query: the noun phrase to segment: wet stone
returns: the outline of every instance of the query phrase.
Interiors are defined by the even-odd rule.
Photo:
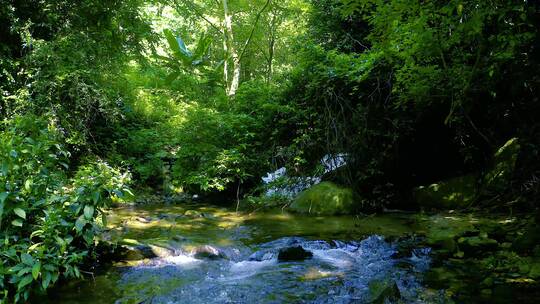
[[[142,260],[147,258],[151,259],[157,257],[157,256],[152,249],[152,247],[147,245],[142,244],[133,247],[129,247],[127,248],[125,254],[124,252],[125,260],[131,261]]]
[[[221,259],[226,257],[224,253],[218,249],[212,246],[208,245],[203,245],[205,246],[200,246],[194,249],[192,252],[193,257],[197,259]]]
[[[143,223],[150,223],[152,220],[152,218],[150,217],[136,217],[136,221]]]
[[[302,246],[295,246],[293,247],[281,248],[278,254],[278,261],[282,262],[287,261],[302,261],[306,259],[309,259],[313,257],[313,253],[304,249]]]

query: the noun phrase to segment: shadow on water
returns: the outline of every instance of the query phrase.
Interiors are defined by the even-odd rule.
[[[112,210],[108,217],[109,228],[104,237],[123,243],[155,245],[175,250],[155,258],[116,262],[112,267],[83,281],[66,282],[52,290],[47,298],[38,299],[39,303],[298,303],[380,303],[372,298],[377,286],[384,286],[379,293],[391,300],[397,288],[401,303],[445,303],[442,294],[451,291],[456,282],[471,282],[460,289],[473,288],[476,280],[473,273],[450,277],[452,270],[445,261],[431,261],[428,249],[422,249],[416,239],[403,236],[421,234],[434,241],[452,239],[473,233],[478,225],[502,227],[512,221],[459,215],[391,214],[360,217],[349,216],[321,217],[299,216],[279,211],[253,214],[237,213],[230,209],[208,205],[187,205],[125,206]],[[302,261],[278,262],[279,249],[298,246],[312,253],[313,257]],[[219,258],[212,259],[198,258],[193,252],[202,245],[211,245],[220,251]],[[424,287],[423,277],[436,275],[441,271],[442,276],[436,279],[444,285]],[[466,303],[477,303],[471,295]]]
[[[122,261],[101,273],[82,281],[67,282],[51,291],[47,298],[38,300],[42,303],[198,303],[254,303],[258,291],[266,293],[264,303],[278,303],[296,301],[325,303],[336,297],[342,297],[345,304],[353,300],[345,298],[355,294],[355,290],[369,282],[354,276],[368,276],[351,265],[368,261],[380,268],[379,273],[388,276],[398,271],[390,266],[390,255],[394,250],[391,244],[380,239],[374,248],[361,250],[358,242],[373,234],[391,237],[401,236],[414,230],[413,223],[407,216],[400,215],[378,216],[360,218],[351,216],[329,217],[315,217],[292,215],[281,211],[251,214],[237,213],[230,209],[207,205],[160,205],[156,206],[123,206],[112,211],[108,217],[108,230],[104,237],[121,242],[131,241],[178,249],[174,256],[136,261]],[[296,242],[305,248],[311,248],[317,239],[326,248],[312,248],[316,257],[305,262],[277,263],[277,250],[289,242]],[[194,259],[190,252],[198,246],[208,244],[224,250],[228,258],[213,261]],[[253,260],[252,255],[265,250],[269,251],[263,260]],[[356,291],[356,298],[366,297],[365,293]],[[366,254],[380,249],[379,256]],[[375,281],[378,277],[370,273],[369,279]],[[317,300],[321,294],[326,297]],[[344,243],[335,242],[331,240],[339,240]]]

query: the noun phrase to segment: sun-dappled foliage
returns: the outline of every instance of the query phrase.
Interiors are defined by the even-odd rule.
[[[380,211],[390,208],[423,209],[442,207],[440,201],[457,208],[537,213],[540,190],[540,99],[540,5],[536,1],[484,0],[417,1],[407,0],[142,0],[22,1],[0,0],[0,296],[0,302],[26,302],[32,291],[42,292],[59,280],[80,277],[83,265],[96,258],[96,246],[106,220],[105,209],[124,199],[136,200],[139,194],[200,196],[254,208],[275,207],[311,210],[314,201],[322,214],[328,201],[334,200],[340,209],[328,215]],[[267,195],[278,188],[303,190],[295,204],[295,195]],[[265,184],[260,179],[278,168],[287,174]],[[325,169],[324,160],[337,156],[344,159],[341,165]],[[322,183],[309,191],[299,185],[304,177]],[[423,204],[423,198],[444,197],[434,203]],[[468,197],[458,204],[455,197]]]

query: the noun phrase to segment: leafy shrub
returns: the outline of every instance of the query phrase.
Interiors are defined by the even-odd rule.
[[[81,277],[80,264],[90,257],[92,248],[97,244],[96,235],[104,221],[103,210],[116,198],[122,198],[125,193],[130,193],[126,186],[130,178],[129,174],[123,173],[101,161],[97,161],[79,168],[74,176],[69,178],[67,174],[69,153],[64,148],[61,135],[55,126],[35,116],[21,116],[13,119],[0,134],[0,190],[0,290],[5,300],[12,297],[16,302],[28,299],[31,290],[44,290],[56,282],[61,275],[66,278]]]

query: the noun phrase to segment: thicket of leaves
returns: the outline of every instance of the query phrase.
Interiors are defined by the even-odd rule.
[[[534,118],[539,114],[538,100],[540,84],[538,74],[540,54],[538,4],[530,1],[434,1],[427,3],[407,1],[336,0],[330,1],[314,1],[310,29],[301,49],[300,63],[292,74],[291,81],[283,96],[283,102],[296,105],[298,115],[292,118],[297,133],[290,139],[294,152],[309,163],[314,163],[325,153],[350,153],[351,163],[339,179],[353,186],[363,195],[376,199],[382,193],[394,193],[406,197],[412,186],[435,181],[488,167],[494,150],[511,137],[520,137],[527,147],[521,158],[523,165],[516,175],[530,182],[538,173],[538,167],[530,162],[538,153],[538,124]]]
[[[93,248],[98,242],[98,236],[105,219],[104,208],[108,208],[113,198],[120,198],[130,193],[126,186],[131,178],[128,174],[111,167],[103,161],[92,162],[75,170],[71,178],[68,163],[70,154],[65,148],[60,132],[55,125],[34,116],[15,117],[4,128],[0,135],[0,227],[0,286],[4,300],[12,298],[16,301],[28,299],[31,290],[44,290],[62,278],[76,278],[81,277],[80,265],[91,257]]]

